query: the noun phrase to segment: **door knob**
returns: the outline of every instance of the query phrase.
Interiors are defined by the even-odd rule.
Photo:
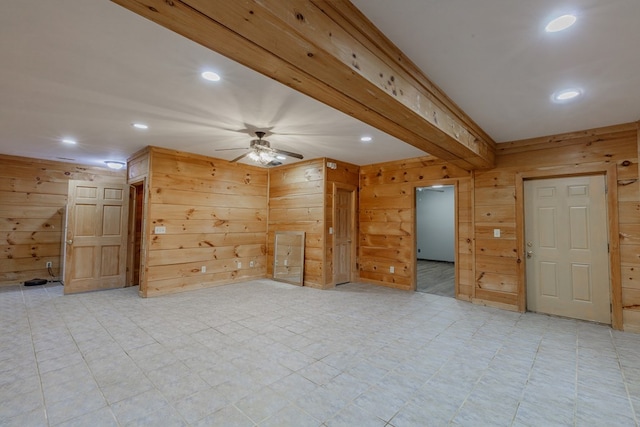
[[[527,258],[532,258],[533,252],[534,251],[529,250],[531,251],[527,251]]]
[[[70,245],[73,243],[73,240],[67,240],[66,243]]]

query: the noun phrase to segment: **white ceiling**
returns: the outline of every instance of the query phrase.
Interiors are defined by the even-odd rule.
[[[103,165],[105,160],[123,160],[147,144],[232,160],[244,151],[214,151],[220,148],[247,147],[253,130],[266,130],[273,147],[301,153],[307,158],[330,157],[360,165],[420,156],[423,152],[256,73],[105,0],[23,0],[4,3],[0,23],[0,153],[46,159],[69,159],[84,164]],[[638,120],[640,116],[640,56],[635,52],[640,43],[640,0],[574,0],[568,2],[580,17],[575,27],[562,34],[547,35],[541,30],[547,18],[559,11],[558,1],[466,0],[353,0],[355,4],[487,132],[499,142]],[[568,84],[582,86],[585,97],[571,104],[557,105],[550,102],[550,93]],[[223,76],[218,83],[204,82],[199,75],[205,69],[213,69]],[[144,122],[151,127],[144,131],[131,128],[133,122]],[[60,143],[61,138],[75,138],[79,144],[72,146]],[[369,145],[358,141],[365,133],[374,137]]]
[[[497,142],[503,142],[635,121],[640,120],[640,0],[351,0],[354,4],[430,78]],[[574,13],[578,18],[576,24],[564,32],[547,33],[543,30],[549,20],[566,13]],[[583,89],[584,96],[575,102],[559,105],[549,101],[554,92],[571,86]]]

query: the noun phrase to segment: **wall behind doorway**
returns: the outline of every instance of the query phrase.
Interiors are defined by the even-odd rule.
[[[100,182],[126,182],[126,171],[77,164],[4,155],[0,155],[0,231],[4,239],[0,245],[0,285],[14,285],[25,280],[36,278],[51,279],[45,262],[52,262],[52,272],[56,278],[60,273],[62,237],[62,213],[66,205],[69,180],[76,180]]]
[[[455,198],[453,186],[445,186],[440,188],[422,187],[416,188],[416,198],[417,258],[425,260],[455,262]]]

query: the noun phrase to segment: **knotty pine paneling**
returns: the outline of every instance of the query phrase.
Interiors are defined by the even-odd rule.
[[[143,254],[146,271],[141,277],[141,295],[153,296],[265,277],[266,273],[267,193],[268,173],[265,169],[182,152],[151,147],[149,151],[149,161],[140,164],[149,165],[148,184],[148,232],[147,253]],[[157,226],[165,227],[166,233],[157,235],[154,231]],[[206,272],[200,271],[204,265]]]
[[[432,157],[423,157],[414,159],[364,166],[360,167],[359,222],[359,272],[361,280],[410,291],[415,286],[415,188],[436,184],[456,184],[457,192],[456,200],[458,215],[458,260],[463,261],[456,263],[458,282],[458,299],[472,299],[473,283],[472,263],[469,257],[473,257],[472,196],[473,183],[469,172]],[[392,275],[389,271],[392,265],[395,271]]]
[[[269,204],[267,273],[270,278],[273,274],[273,252],[275,231],[305,231],[304,287],[325,288],[324,270],[325,260],[323,253],[325,242],[324,232],[325,228],[325,190],[324,186],[325,176],[324,159],[317,159],[269,169]]]
[[[45,266],[48,261],[52,262],[54,275],[59,276],[61,263],[62,215],[67,199],[68,180],[75,180],[125,182],[126,172],[102,168],[59,162],[4,155],[0,155],[0,232],[4,236],[0,246],[0,285],[14,284],[35,278],[49,278],[49,274]]]
[[[474,180],[476,261],[476,297],[481,301],[516,308],[520,299],[518,282],[523,261],[518,259],[515,240],[517,229],[524,224],[517,224],[514,216],[515,206],[516,177],[517,173],[540,172],[560,175],[572,173],[574,169],[579,173],[581,167],[606,167],[611,164],[616,165],[618,184],[618,224],[620,235],[620,265],[612,265],[611,269],[622,278],[622,300],[624,329],[640,331],[640,307],[637,302],[640,288],[637,272],[640,268],[640,185],[638,181],[638,132],[636,123],[627,124],[507,143],[497,145],[496,168],[486,171],[476,171]],[[503,235],[499,238],[493,238],[493,228],[500,228]]]

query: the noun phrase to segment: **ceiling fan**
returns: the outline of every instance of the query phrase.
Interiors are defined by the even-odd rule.
[[[249,151],[233,159],[229,162],[236,162],[246,157],[264,166],[275,166],[281,164],[283,164],[277,160],[284,160],[284,157],[291,157],[299,159],[303,159],[303,155],[296,153],[278,149],[271,147],[269,141],[262,139],[265,135],[265,132],[259,131],[255,131],[257,139],[251,140],[249,148],[236,148],[218,149],[215,151],[239,150],[237,149],[249,150]],[[281,158],[280,156],[285,156]]]

